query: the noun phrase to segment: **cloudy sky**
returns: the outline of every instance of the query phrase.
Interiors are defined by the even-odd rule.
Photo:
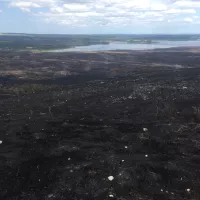
[[[200,33],[200,0],[0,0],[0,32],[41,33],[72,33],[76,34],[87,33],[136,33],[134,34],[143,33]]]

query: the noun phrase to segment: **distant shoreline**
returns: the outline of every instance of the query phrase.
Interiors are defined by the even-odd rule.
[[[42,34],[36,34],[14,33],[0,33],[0,49],[3,50],[26,51],[30,51],[38,53],[42,52],[79,51],[95,51],[128,50],[143,50],[161,48],[167,48],[183,46],[200,46],[200,35],[196,35],[176,34],[173,35],[155,34],[107,34],[97,35],[99,34],[87,35],[70,35]]]

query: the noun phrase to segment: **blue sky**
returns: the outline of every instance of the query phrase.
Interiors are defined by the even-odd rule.
[[[0,0],[0,32],[34,33],[50,33],[65,34],[116,33],[129,33],[133,34],[144,33],[164,33],[168,34],[179,33],[200,33],[200,0]]]

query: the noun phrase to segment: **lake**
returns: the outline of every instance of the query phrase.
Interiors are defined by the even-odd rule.
[[[157,43],[152,44],[133,44],[122,42],[112,42],[108,44],[103,44],[84,46],[77,46],[72,48],[64,49],[58,49],[54,51],[56,52],[64,52],[83,51],[100,51],[119,50],[143,50],[164,48],[181,47],[190,47],[188,46],[200,47],[200,40],[190,41],[167,41],[164,40],[160,41],[152,41]]]

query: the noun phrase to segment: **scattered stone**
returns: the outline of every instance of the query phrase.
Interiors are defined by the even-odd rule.
[[[124,162],[124,160],[121,161]]]
[[[0,144],[4,143],[2,142],[4,141],[0,140]]]
[[[161,192],[163,192],[163,189],[161,189]]]
[[[51,198],[55,196],[53,194],[49,194],[48,197],[49,198]]]
[[[129,148],[127,147],[129,146],[125,146],[125,149]]]
[[[128,99],[132,99],[132,96],[129,96]]]
[[[72,160],[70,159],[72,158],[68,158],[68,161]]]
[[[115,196],[111,194],[110,193],[109,197],[112,198]]]
[[[143,128],[143,131],[146,132],[149,130],[147,128]]]
[[[108,179],[109,181],[113,181],[114,179],[114,177],[113,176],[109,176]]]
[[[190,192],[192,190],[188,188],[188,189],[185,190],[188,192]]]
[[[145,156],[146,157],[148,157],[147,153]]]

